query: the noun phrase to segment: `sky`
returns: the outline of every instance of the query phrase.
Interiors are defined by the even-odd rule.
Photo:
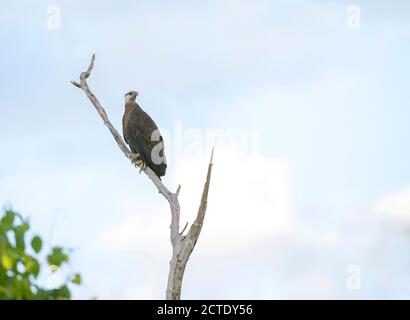
[[[76,299],[164,299],[170,254],[168,205],[145,175],[139,175],[122,153],[83,92],[69,84],[87,67],[93,52],[97,62],[88,83],[120,133],[125,92],[138,90],[138,103],[157,123],[164,137],[168,168],[164,183],[173,191],[181,184],[181,223],[192,222],[197,209],[212,147],[216,147],[208,209],[202,233],[185,272],[182,297],[188,299],[410,299],[410,191],[410,152],[406,145],[409,140],[410,3],[398,0],[388,1],[269,1],[265,0],[163,1],[1,1],[0,20],[0,152],[0,206],[11,207],[29,217],[34,231],[44,236],[47,245],[63,245],[73,249],[70,265],[82,274],[85,285],[73,289]],[[41,278],[48,287],[59,281],[46,274]]]

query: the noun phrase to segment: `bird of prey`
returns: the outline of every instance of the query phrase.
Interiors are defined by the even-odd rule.
[[[143,170],[148,166],[159,178],[165,175],[167,167],[163,139],[156,124],[146,112],[142,110],[140,106],[136,102],[136,98],[139,92],[131,91],[125,94],[125,110],[123,118],[123,134],[125,141],[129,146],[134,155],[133,156],[132,162]]]

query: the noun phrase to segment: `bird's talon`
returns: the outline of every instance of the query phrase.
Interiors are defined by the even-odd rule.
[[[141,165],[139,166],[140,168],[139,174],[140,173],[143,171],[145,171],[146,167],[147,167],[145,163],[141,161]]]
[[[140,168],[139,173],[146,169],[146,164],[142,161],[139,153],[137,153],[132,155],[131,160],[132,164],[137,168]]]

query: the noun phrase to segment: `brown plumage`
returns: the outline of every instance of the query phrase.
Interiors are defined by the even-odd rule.
[[[157,126],[148,114],[142,110],[135,100],[138,93],[134,91],[130,91],[125,96],[125,110],[123,118],[123,135],[126,142],[129,145],[132,152],[140,155],[140,159],[159,177],[164,176],[166,172],[167,165],[164,150],[164,143]]]

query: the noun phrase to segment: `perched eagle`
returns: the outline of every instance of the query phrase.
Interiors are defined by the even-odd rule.
[[[135,155],[134,163],[139,161],[143,163],[142,168],[148,166],[158,177],[165,176],[167,165],[164,150],[164,144],[163,139],[156,124],[146,112],[144,112],[136,102],[136,98],[139,92],[131,91],[125,94],[125,110],[123,118],[123,135],[126,142],[129,146],[131,150]]]

